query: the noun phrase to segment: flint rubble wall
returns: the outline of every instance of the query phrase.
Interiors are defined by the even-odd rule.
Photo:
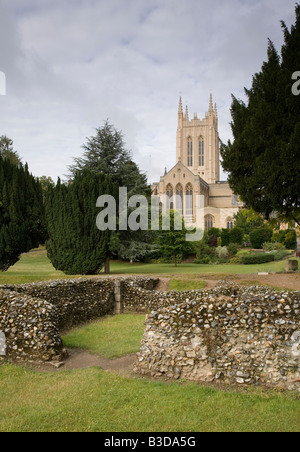
[[[152,313],[147,316],[145,332],[140,352],[137,356],[134,368],[136,373],[157,377],[163,376],[172,379],[183,378],[189,380],[230,384],[247,385],[251,384],[276,386],[285,389],[300,389],[300,292],[276,292],[269,288],[255,287],[246,288],[222,282],[215,289],[165,294],[152,294],[151,303]],[[155,309],[154,297],[158,301]],[[167,303],[163,303],[166,296]]]
[[[74,279],[42,282],[22,285],[0,286],[0,331],[1,335],[0,354],[9,358],[26,361],[35,360],[47,361],[59,358],[63,350],[63,344],[60,335],[63,331],[82,323],[108,315],[112,315],[115,311],[116,296],[115,291],[115,280],[111,278],[87,279]],[[135,286],[140,283],[142,287],[153,288],[158,281],[150,278],[133,279]]]

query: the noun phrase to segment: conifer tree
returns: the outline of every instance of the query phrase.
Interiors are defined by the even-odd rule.
[[[98,197],[104,194],[110,194],[115,195],[115,188],[108,177],[102,174],[97,174],[86,170],[77,174],[72,182],[67,186],[59,180],[54,188],[48,190],[46,202],[46,213],[49,238],[46,244],[48,256],[55,268],[69,274],[93,275],[100,271],[109,253],[110,231],[99,231],[96,225],[97,212],[96,203]]]
[[[296,5],[296,22],[289,31],[283,22],[284,43],[280,57],[272,42],[269,40],[268,53],[268,60],[263,65],[261,71],[253,76],[252,87],[245,90],[248,102],[246,103],[233,97],[231,112],[232,116],[232,129],[234,141],[222,146],[221,151],[224,169],[229,173],[229,182],[234,192],[239,194],[244,202],[250,207],[267,218],[274,212],[284,216],[286,220],[293,220],[300,224],[300,109],[299,97],[292,94],[292,74],[300,68],[300,5]]]
[[[113,182],[119,187],[127,187],[128,198],[134,195],[144,195],[150,202],[151,194],[151,188],[148,184],[146,175],[141,172],[136,164],[132,159],[131,153],[126,149],[122,132],[119,131],[107,120],[101,128],[97,128],[95,136],[88,138],[86,143],[82,146],[84,151],[82,157],[74,158],[74,164],[69,167],[69,176],[71,179],[84,170],[88,170],[96,174],[105,174],[109,176]],[[110,246],[112,256],[128,260],[141,260],[146,257],[151,255],[153,248],[153,243],[154,239],[152,231],[132,231],[129,229],[125,231],[118,231],[113,236],[114,242]],[[130,213],[130,209],[128,209],[128,216]]]
[[[4,159],[0,157],[0,270],[5,271],[19,260],[20,254],[28,251],[43,242],[45,235],[45,221],[41,187],[38,181],[29,173],[28,166],[20,164],[17,165],[7,158]]]
[[[150,196],[151,190],[148,184],[145,174],[141,173],[137,165],[133,162],[131,154],[125,147],[124,139],[122,133],[106,120],[101,128],[96,128],[96,135],[87,139],[87,142],[82,147],[84,151],[82,157],[74,158],[74,164],[69,166],[69,175],[71,180],[79,171],[88,170],[97,173],[103,173],[109,176],[113,183],[117,183],[121,187],[126,187],[128,191],[128,197],[136,194]]]

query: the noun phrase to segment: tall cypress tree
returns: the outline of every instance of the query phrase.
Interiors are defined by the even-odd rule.
[[[46,213],[49,238],[46,244],[48,256],[55,268],[69,274],[77,274],[88,275],[97,274],[102,268],[109,253],[110,235],[112,231],[99,231],[96,225],[97,212],[96,203],[99,196],[106,194],[116,195],[116,189],[109,177],[102,174],[97,174],[86,170],[77,174],[72,182],[67,186],[59,180],[56,186],[48,191],[46,202]]]
[[[45,221],[41,187],[38,181],[29,172],[27,164],[25,167],[20,163],[17,165],[9,159],[0,157],[0,270],[5,271],[19,260],[20,254],[26,252],[42,243],[45,235]]]
[[[300,68],[300,6],[296,5],[296,22],[289,31],[283,22],[284,36],[284,43],[280,57],[272,42],[269,40],[268,53],[268,60],[263,65],[261,71],[254,75],[251,88],[245,90],[248,102],[246,103],[233,97],[231,112],[232,116],[232,129],[234,141],[222,146],[221,151],[224,169],[229,173],[229,182],[234,191],[240,195],[243,201],[257,212],[263,214],[267,219],[275,211],[287,220],[293,220],[300,224],[300,108],[299,97],[292,95],[292,74]]]

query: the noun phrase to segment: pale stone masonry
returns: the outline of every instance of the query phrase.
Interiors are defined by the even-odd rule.
[[[152,185],[154,195],[160,196],[161,201],[167,199],[168,208],[182,211],[186,224],[196,224],[196,203],[197,195],[202,195],[204,200],[204,218],[203,225],[206,230],[212,227],[223,228],[233,228],[233,217],[239,210],[242,205],[238,197],[232,191],[228,183],[220,181],[220,155],[217,106],[213,106],[213,99],[210,95],[209,109],[202,121],[196,115],[190,120],[187,106],[184,115],[182,104],[182,99],[179,100],[177,137],[176,144],[176,165],[169,171],[165,171],[159,182]]]
[[[152,311],[146,318],[145,331],[140,351],[137,355],[133,370],[138,374],[171,379],[184,379],[201,382],[240,385],[261,385],[283,389],[300,391],[300,331],[299,326],[300,304],[300,292],[277,292],[270,288],[257,286],[247,287],[238,286],[221,281],[215,289],[205,289],[197,291],[175,292],[166,293],[152,292],[150,296]],[[138,306],[147,300],[146,290],[136,289],[136,297],[132,297]]]

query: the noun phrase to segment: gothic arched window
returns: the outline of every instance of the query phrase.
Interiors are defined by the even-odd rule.
[[[188,167],[192,167],[193,165],[193,145],[192,140],[190,137],[188,140],[188,150],[187,165]]]
[[[214,217],[211,215],[206,215],[205,218],[205,230],[209,230],[213,228],[214,226]]]
[[[204,141],[202,137],[200,137],[199,142],[199,166],[204,166],[205,164],[204,146]]]
[[[230,216],[229,219],[228,217],[226,221],[227,225],[227,229],[233,229],[234,225],[234,222],[232,218]]]
[[[177,184],[176,189],[176,210],[178,210],[182,215],[183,209],[183,188],[181,184]]]
[[[192,216],[193,214],[193,188],[191,184],[188,184],[186,187],[186,202],[185,211],[187,216]]]
[[[174,209],[173,194],[173,188],[171,184],[168,184],[166,188],[166,196],[167,208],[168,210],[172,210]]]

